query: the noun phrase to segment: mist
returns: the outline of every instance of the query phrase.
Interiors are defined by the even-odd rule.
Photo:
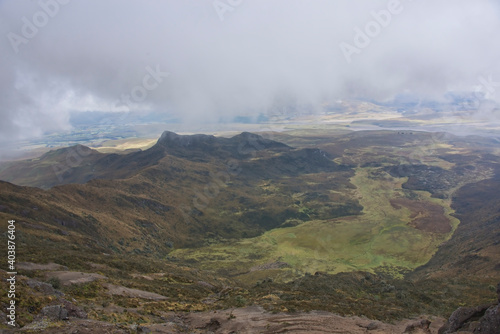
[[[76,111],[159,111],[167,113],[185,123],[211,123],[227,117],[265,115],[286,105],[292,113],[308,106],[314,113],[319,106],[341,99],[356,98],[388,102],[401,94],[410,94],[419,98],[440,100],[449,91],[479,92],[490,100],[500,102],[500,45],[497,34],[500,29],[500,7],[497,1],[339,1],[231,0],[209,1],[202,0],[164,1],[78,1],[7,1],[0,2],[0,143],[29,138],[53,131],[70,130],[69,114]]]

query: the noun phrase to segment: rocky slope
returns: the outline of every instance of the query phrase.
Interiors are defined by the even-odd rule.
[[[23,276],[18,276],[20,288],[24,296],[29,295],[33,301],[45,300],[48,304],[36,311],[32,311],[33,317],[22,319],[28,322],[20,329],[13,329],[6,326],[2,333],[26,332],[33,333],[90,333],[94,334],[107,333],[222,333],[226,334],[233,333],[335,333],[356,334],[367,333],[382,334],[417,333],[436,334],[438,329],[443,323],[443,319],[435,317],[422,317],[414,319],[405,319],[392,324],[357,316],[343,317],[326,311],[298,312],[277,312],[271,313],[259,306],[240,307],[202,312],[179,312],[161,311],[157,313],[156,321],[152,323],[142,323],[140,307],[120,307],[108,304],[103,306],[103,311],[118,313],[128,313],[136,321],[124,322],[95,320],[79,306],[76,300],[44,282]],[[130,289],[124,288],[118,289],[111,290],[115,295],[130,299],[158,300],[157,296],[153,296],[145,291],[134,290],[135,294],[131,296]],[[64,278],[61,283],[67,286],[84,284]],[[53,264],[42,269],[62,269]],[[35,265],[26,263],[25,267],[35,267]],[[0,272],[3,279],[6,272]],[[6,314],[0,314],[4,320]]]
[[[496,302],[475,307],[460,307],[453,313],[443,327],[439,328],[439,334],[465,333],[484,334],[495,334],[500,333],[500,283],[499,283],[496,290],[498,298]]]

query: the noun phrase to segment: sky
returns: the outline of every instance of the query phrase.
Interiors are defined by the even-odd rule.
[[[500,6],[498,1],[476,0],[400,0],[381,1],[291,0],[136,0],[0,0],[0,143],[39,136],[47,132],[70,130],[69,114],[76,111],[159,111],[168,113],[186,123],[214,122],[222,117],[255,116],[283,106],[317,106],[341,99],[364,99],[388,101],[401,94],[410,94],[422,98],[440,100],[448,91],[473,91],[500,102]]]

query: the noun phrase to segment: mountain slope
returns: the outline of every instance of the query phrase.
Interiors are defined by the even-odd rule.
[[[480,182],[468,184],[458,190],[453,198],[453,206],[456,211],[456,216],[461,222],[451,239],[439,247],[438,251],[430,261],[424,266],[415,271],[411,276],[416,278],[428,277],[459,276],[477,280],[481,280],[489,276],[500,278],[500,204],[499,200],[500,178],[500,170],[498,168],[494,177]]]
[[[80,152],[80,163],[71,168],[63,181],[76,183],[57,186],[45,191],[2,184],[0,213],[17,215],[25,221],[28,231],[36,236],[40,224],[50,231],[58,233],[58,237],[45,240],[88,240],[105,248],[118,252],[165,256],[175,247],[200,247],[230,239],[255,237],[276,228],[289,228],[311,221],[328,221],[335,218],[363,214],[363,218],[342,222],[348,230],[357,225],[348,221],[363,223],[359,226],[372,224],[371,232],[360,227],[353,245],[384,250],[383,243],[375,247],[372,234],[375,225],[369,220],[386,221],[392,226],[386,238],[396,237],[396,224],[410,224],[403,228],[417,229],[416,233],[448,233],[454,228],[445,217],[439,220],[433,219],[442,205],[446,213],[451,210],[450,200],[455,188],[470,184],[489,190],[494,199],[495,189],[485,185],[495,184],[487,180],[490,171],[498,167],[498,157],[490,153],[489,142],[484,153],[477,139],[471,143],[454,137],[425,134],[401,135],[386,131],[357,133],[327,139],[324,135],[311,135],[307,140],[319,141],[319,146],[299,149],[246,132],[230,138],[201,135],[182,136],[166,131],[151,149],[122,155],[100,153],[81,146],[49,152],[36,161],[31,160],[11,166],[10,173],[32,167],[43,175],[36,182],[47,184],[54,175],[46,175],[54,165],[63,163],[66,155]],[[472,219],[460,207],[471,196],[465,186],[452,201],[460,220]],[[369,185],[367,192],[377,192],[379,187],[390,187],[392,192],[379,194],[379,199],[387,199],[389,207],[368,193],[363,195],[364,206],[359,205],[360,189]],[[423,144],[430,143],[432,150],[424,151],[417,164],[400,163],[405,156],[411,156],[416,148],[422,151]],[[383,209],[391,218],[382,218],[376,208]],[[331,228],[333,235],[338,235],[340,226]],[[471,215],[483,208],[472,206]],[[427,193],[440,199],[430,200]],[[354,176],[359,190],[351,182]],[[307,224],[295,230],[307,230]],[[370,260],[379,263],[380,256]],[[466,227],[459,225],[458,234]],[[445,259],[441,258],[436,262],[443,263]]]
[[[16,253],[20,261],[36,262],[31,268],[50,261],[67,266],[71,275],[96,273],[109,279],[104,283],[94,282],[78,286],[66,286],[63,291],[91,309],[93,319],[112,321],[161,321],[164,310],[211,310],[255,304],[274,311],[295,310],[325,310],[389,320],[431,312],[442,315],[459,305],[479,304],[488,300],[488,288],[499,281],[498,209],[500,164],[499,152],[492,143],[427,133],[401,134],[385,131],[329,135],[322,133],[274,135],[294,144],[295,148],[247,132],[229,139],[203,135],[180,136],[167,131],[149,150],[121,155],[91,152],[72,168],[63,180],[79,182],[54,186],[46,190],[0,182],[0,226],[5,231],[8,220],[15,219],[17,228]],[[51,152],[38,161],[19,162],[19,168],[41,168],[41,183],[47,184],[52,163],[64,163],[70,149]],[[108,296],[110,285],[160,294],[170,299],[163,301],[146,301],[124,296]],[[27,272],[22,273],[41,280],[60,273]],[[24,307],[24,319],[29,319],[29,309]],[[431,259],[413,273],[413,268]],[[116,312],[126,308],[136,313]]]
[[[288,219],[305,216],[291,206],[292,201],[274,192],[266,204],[262,203],[263,190],[259,185],[263,180],[272,178],[274,182],[290,176],[308,175],[323,171],[342,172],[343,178],[348,177],[348,168],[342,168],[317,151],[294,149],[286,145],[247,132],[229,139],[203,135],[180,136],[166,131],[155,145],[147,150],[124,155],[103,154],[81,147],[76,147],[50,152],[36,161],[22,162],[22,168],[44,166],[39,168],[45,174],[36,181],[45,184],[54,180],[54,175],[50,175],[51,163],[61,163],[64,156],[70,152],[86,152],[80,162],[64,175],[64,182],[76,182],[54,187],[46,191],[32,190],[33,196],[27,195],[31,190],[4,185],[0,192],[0,201],[10,204],[2,212],[15,214],[33,220],[41,220],[68,235],[78,233],[79,229],[92,231],[91,237],[98,243],[116,251],[141,253],[163,256],[171,250],[172,245],[183,246],[199,244],[209,232],[215,238],[231,238],[258,235],[271,228],[278,226]],[[40,208],[47,208],[41,216]],[[88,180],[87,184],[75,184]],[[220,212],[228,212],[221,218]],[[39,208],[35,211],[28,208]]]

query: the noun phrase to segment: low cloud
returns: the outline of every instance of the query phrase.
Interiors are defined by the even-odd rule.
[[[166,111],[186,122],[214,122],[219,119],[239,115],[257,116],[287,106],[316,106],[339,99],[360,98],[387,101],[400,94],[412,94],[424,98],[440,99],[449,91],[480,91],[493,100],[500,101],[500,46],[496,35],[500,28],[500,9],[497,1],[429,1],[358,1],[224,0],[148,1],[42,0],[38,1],[4,1],[0,3],[0,142],[36,136],[47,132],[69,129],[68,112],[78,110],[119,111],[136,110]],[[135,87],[143,87],[148,68],[170,73],[153,89],[136,90],[131,104],[123,104],[123,95],[133,94]],[[348,57],[341,46],[350,45],[358,50]],[[490,81],[491,92],[481,81],[481,77]],[[390,12],[391,6],[397,6],[398,11]],[[384,17],[385,10],[392,14]]]

